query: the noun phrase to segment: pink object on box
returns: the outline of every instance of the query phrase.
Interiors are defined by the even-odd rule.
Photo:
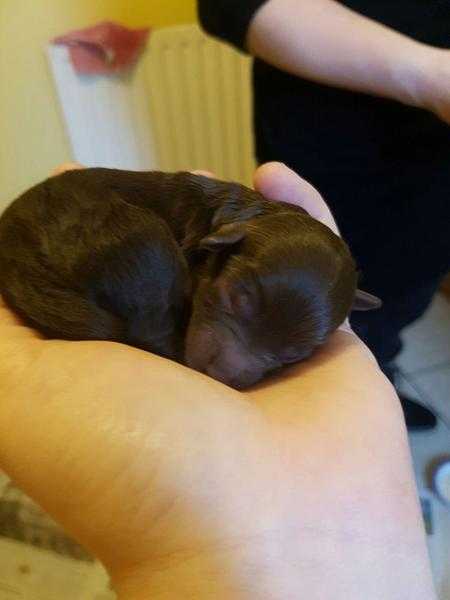
[[[66,34],[53,39],[51,43],[69,45],[72,64],[77,72],[83,74],[99,74],[114,73],[129,68],[135,63],[147,40],[150,29],[146,28],[132,30],[113,22],[106,21],[85,29],[72,31]]]

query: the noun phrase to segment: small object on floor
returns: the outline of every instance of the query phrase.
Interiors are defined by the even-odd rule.
[[[450,508],[450,459],[441,463],[436,470],[433,478],[434,482],[434,488],[440,499],[446,506]]]
[[[421,496],[420,499],[421,509],[426,532],[427,535],[432,535],[434,531],[433,524],[433,517],[431,499]]]
[[[399,394],[401,404],[404,414],[406,424],[408,431],[424,431],[432,429],[436,426],[437,422],[436,416],[428,409],[416,401],[409,398],[402,394]]]

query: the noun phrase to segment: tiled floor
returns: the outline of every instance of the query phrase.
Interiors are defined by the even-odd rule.
[[[4,474],[0,474],[0,600],[113,600],[114,596],[110,590],[107,574],[101,565],[97,563],[77,544],[66,535],[64,531],[33,502],[12,484]]]
[[[433,409],[440,417],[439,426],[431,432],[410,434],[410,441],[419,493],[427,512],[428,542],[433,571],[440,600],[450,600],[450,508],[446,508],[437,498],[432,489],[432,477],[434,468],[439,461],[450,457],[450,303],[439,295],[425,316],[405,333],[405,347],[399,361],[402,373],[402,387],[410,396],[414,396]],[[57,535],[44,540],[47,529],[39,529],[39,518],[25,500],[21,505],[17,531],[7,537],[0,537],[0,600],[111,600],[115,597],[108,585],[106,574],[98,563],[72,559],[76,551]],[[18,511],[14,489],[9,496],[11,511]],[[0,473],[0,492],[4,495],[7,480]],[[41,539],[28,544],[17,541],[36,537],[36,530]],[[58,538],[58,548],[52,543]]]
[[[443,505],[433,492],[433,473],[439,463],[450,458],[450,302],[442,296],[438,295],[424,317],[407,330],[404,335],[405,347],[398,362],[402,373],[401,389],[410,396],[418,399],[425,405],[430,407],[439,417],[439,426],[430,432],[409,434],[410,442],[419,494],[423,500],[429,513],[429,525],[428,544],[436,586],[440,600],[450,600],[450,508]]]
[[[432,407],[450,427],[450,301],[441,295],[437,295],[431,306],[423,318],[405,330],[404,338],[405,346],[398,361],[399,366],[407,383],[416,390],[416,395],[421,398],[424,403]]]
[[[110,589],[104,569],[97,563],[87,563],[61,556],[57,553],[37,549],[33,546],[4,538],[0,538],[0,600],[114,600],[115,596]]]

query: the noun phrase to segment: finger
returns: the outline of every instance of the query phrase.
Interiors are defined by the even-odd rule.
[[[276,162],[269,162],[258,168],[254,176],[254,183],[255,189],[270,199],[275,200],[282,201],[302,207],[313,217],[326,225],[339,235],[339,231],[331,212],[318,191],[314,187],[292,170],[282,163]]]
[[[344,322],[338,327],[338,330],[344,331],[351,334],[356,335],[352,328],[351,327],[350,323],[349,318],[346,318]]]
[[[71,170],[84,169],[85,167],[79,163],[75,162],[68,162],[62,164],[52,171],[50,176],[55,176],[67,171]]]
[[[0,295],[0,325],[17,325],[21,324],[20,319],[11,311],[7,307],[2,297]]]
[[[190,172],[195,175],[199,175],[210,178],[214,178],[214,174],[212,172],[205,170],[194,170]]]
[[[0,339],[6,339],[4,338],[12,339],[18,337],[24,338],[24,337],[37,339],[42,337],[38,332],[26,326],[16,314],[8,308],[1,296],[0,297]]]

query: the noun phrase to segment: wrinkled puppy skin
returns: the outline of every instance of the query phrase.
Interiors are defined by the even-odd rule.
[[[236,183],[227,183],[188,173],[136,172],[97,168],[66,172],[40,184],[15,201],[0,219],[0,290],[8,304],[46,335],[71,339],[107,339],[125,342],[173,358],[180,358],[185,336],[184,359],[186,364],[236,388],[245,388],[280,366],[307,358],[344,321],[356,299],[357,308],[368,309],[378,305],[373,297],[356,292],[356,268],[345,242],[299,207],[267,200],[260,194]]]

